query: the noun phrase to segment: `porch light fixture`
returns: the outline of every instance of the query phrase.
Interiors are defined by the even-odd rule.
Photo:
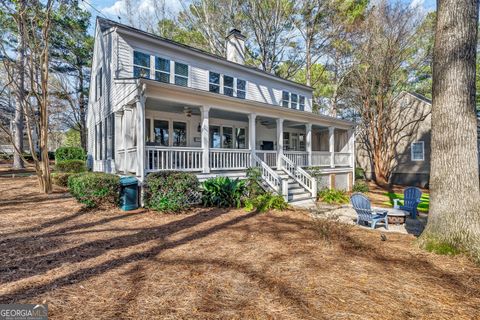
[[[201,124],[199,123],[197,128],[197,132],[201,132]]]

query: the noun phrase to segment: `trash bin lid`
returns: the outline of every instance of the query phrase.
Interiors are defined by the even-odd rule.
[[[138,184],[138,182],[137,178],[129,176],[125,176],[120,178],[120,184],[121,186],[136,185]]]

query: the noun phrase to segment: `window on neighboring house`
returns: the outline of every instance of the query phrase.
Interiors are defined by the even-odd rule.
[[[223,83],[224,94],[229,96],[233,96],[234,94],[234,79],[233,77],[224,75],[224,85]]]
[[[302,111],[306,110],[305,109],[305,96],[299,96],[299,109]]]
[[[424,161],[424,143],[423,141],[419,141],[417,142],[413,142],[411,145],[411,160],[414,161]]]
[[[141,52],[135,51],[134,52],[134,61],[133,63],[134,77],[137,77],[150,78],[150,55]]]
[[[168,146],[169,144],[169,125],[168,121],[162,120],[154,120],[154,141],[157,145],[164,146]]]
[[[282,91],[282,104],[280,104],[284,107],[288,108],[289,106],[290,95],[288,91]]]
[[[97,72],[96,79],[95,97],[96,99],[94,100],[98,100],[102,95],[102,88],[103,90],[102,83],[103,79],[102,68],[99,68]]]
[[[170,60],[158,57],[155,57],[155,80],[162,82],[169,83],[170,83]]]
[[[210,70],[209,75],[209,91],[212,92],[216,93],[220,93],[220,75],[219,73],[211,72]]]
[[[187,145],[187,124],[184,122],[175,122],[174,120],[173,125],[173,146],[180,147],[186,147]]]
[[[113,113],[106,118],[105,117],[106,129],[106,137],[105,141],[106,149],[106,159],[114,159],[114,153],[115,155],[114,148],[114,125],[115,117]]]
[[[188,86],[188,65],[182,63],[176,62],[175,63],[175,84],[182,86]]]
[[[290,98],[291,98],[290,105],[291,103],[291,108],[293,109],[297,109],[298,105],[298,95],[293,93],[291,93]]]
[[[237,90],[236,95],[238,98],[245,99],[246,95],[246,82],[245,80],[237,79]]]

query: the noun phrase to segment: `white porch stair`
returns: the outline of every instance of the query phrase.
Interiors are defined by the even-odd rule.
[[[277,175],[283,180],[284,179],[288,181],[288,201],[289,203],[302,201],[312,199],[312,196],[310,191],[309,191],[298,183],[295,179],[289,176],[285,171],[281,170],[276,170]]]

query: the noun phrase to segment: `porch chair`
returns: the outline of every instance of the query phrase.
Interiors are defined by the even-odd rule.
[[[376,224],[380,221],[383,221],[386,229],[388,230],[388,219],[387,215],[388,211],[380,209],[372,209],[370,201],[366,196],[360,193],[354,193],[351,197],[351,202],[353,207],[357,214],[357,225],[362,221],[369,223],[371,223],[371,228],[375,229]]]
[[[399,208],[402,210],[409,212],[412,218],[415,219],[417,215],[417,210],[419,203],[420,205],[422,193],[420,189],[415,187],[409,187],[404,190],[404,204]]]

